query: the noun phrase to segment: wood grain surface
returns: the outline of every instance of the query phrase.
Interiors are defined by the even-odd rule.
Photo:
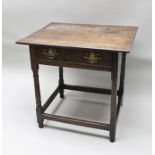
[[[130,52],[132,47],[135,36],[138,28],[133,26],[123,26],[103,25],[99,25],[81,24],[61,23],[57,23],[53,22],[36,32],[32,34],[27,37],[16,42],[16,43],[20,44],[35,45],[45,45],[58,47],[79,48],[106,50],[110,51],[123,52]]]

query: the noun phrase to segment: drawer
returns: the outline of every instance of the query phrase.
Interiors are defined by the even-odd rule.
[[[36,60],[38,63],[43,64],[59,66],[70,67],[80,68],[97,69],[97,68],[100,69],[109,70],[111,67],[111,53],[103,51],[97,51],[86,49],[82,50],[78,49],[74,49],[56,48],[44,46],[35,46],[34,48]]]

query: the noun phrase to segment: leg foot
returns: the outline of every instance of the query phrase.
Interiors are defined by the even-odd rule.
[[[44,127],[43,122],[42,123],[38,123],[39,128],[43,128]]]
[[[60,91],[60,98],[64,98],[64,90],[62,88]]]
[[[110,142],[115,142],[115,138],[114,137],[110,137]]]
[[[64,95],[62,94],[60,94],[60,98],[64,98]]]
[[[115,142],[115,139],[116,127],[113,127],[110,131],[110,142]]]

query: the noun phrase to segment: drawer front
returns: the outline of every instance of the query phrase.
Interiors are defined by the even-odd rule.
[[[95,67],[94,69],[101,68],[99,69],[106,68],[107,68],[107,70],[111,68],[111,53],[107,52],[99,51],[88,50],[70,49],[59,48],[45,47],[41,46],[41,47],[36,46],[35,49],[35,53],[36,59],[38,63],[52,65],[61,66],[72,67],[83,68],[93,69],[93,67]]]

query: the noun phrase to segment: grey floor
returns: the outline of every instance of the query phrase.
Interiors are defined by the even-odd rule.
[[[151,62],[145,60],[133,58],[129,55],[127,59],[125,86],[124,106],[121,109],[117,126],[116,143],[110,143],[108,139],[108,132],[96,129],[94,129],[65,124],[52,121],[45,121],[45,126],[42,130],[37,127],[35,112],[35,103],[32,73],[30,67],[28,48],[20,48],[12,47],[10,52],[10,47],[4,47],[3,50],[3,151],[4,155],[21,155],[35,154],[39,155],[44,154],[59,154],[77,155],[81,154],[98,155],[102,154],[107,155],[113,155],[114,153],[120,155],[151,155],[151,114],[152,108],[151,101]],[[65,116],[69,116],[102,122],[109,122],[110,102],[110,97],[106,95],[102,95],[72,91],[65,91],[65,99],[61,100],[58,96],[47,111],[49,113],[57,114]],[[65,82],[71,84],[110,88],[110,74],[105,72],[64,68]],[[40,76],[42,96],[43,103],[57,86],[58,71],[57,67],[40,66]]]

